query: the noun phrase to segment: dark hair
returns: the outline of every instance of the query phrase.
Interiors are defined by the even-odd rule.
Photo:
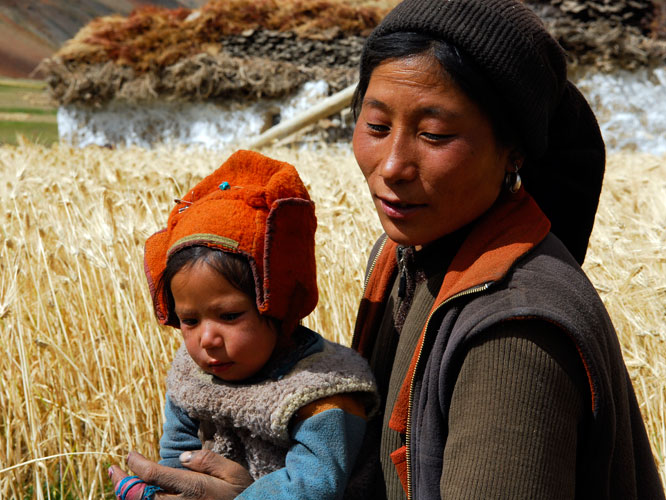
[[[204,246],[190,246],[176,252],[168,258],[166,267],[160,278],[160,286],[163,291],[163,299],[167,309],[169,321],[179,322],[175,315],[175,302],[171,290],[171,282],[174,276],[183,268],[190,267],[199,262],[203,262],[210,266],[228,281],[235,288],[249,296],[252,300],[256,300],[256,291],[254,277],[250,264],[247,258],[241,255],[230,253]]]
[[[510,113],[503,109],[497,93],[492,87],[489,79],[485,77],[472,59],[452,44],[425,34],[413,32],[395,32],[369,39],[364,48],[360,66],[359,82],[355,91],[351,105],[355,121],[359,116],[363,100],[372,74],[375,68],[388,59],[399,59],[414,55],[429,53],[439,62],[443,69],[466,95],[479,106],[481,110],[488,118],[492,126],[495,137],[499,143],[510,146],[520,147],[515,128],[509,121]]]

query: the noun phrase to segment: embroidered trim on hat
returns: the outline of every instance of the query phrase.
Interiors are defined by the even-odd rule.
[[[171,254],[172,252],[188,243],[197,242],[206,242],[218,244],[226,248],[233,250],[238,250],[239,242],[230,238],[211,234],[199,233],[201,234],[194,234],[181,238],[172,245],[167,252],[167,259]]]

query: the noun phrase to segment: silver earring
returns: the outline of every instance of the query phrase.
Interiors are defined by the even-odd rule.
[[[511,193],[517,193],[520,189],[522,185],[522,180],[518,172],[521,167],[516,163],[514,163],[514,170],[511,172],[507,172],[505,178],[505,185]]]

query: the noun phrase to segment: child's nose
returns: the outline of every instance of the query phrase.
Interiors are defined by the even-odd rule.
[[[200,342],[202,348],[207,349],[219,347],[223,344],[223,339],[218,327],[214,321],[205,320],[203,324],[203,329]]]

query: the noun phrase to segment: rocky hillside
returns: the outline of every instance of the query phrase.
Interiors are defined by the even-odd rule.
[[[0,76],[24,78],[30,76],[33,70],[42,59],[51,55],[66,41],[74,37],[79,30],[93,19],[115,13],[127,15],[136,8],[149,4],[172,8],[184,7],[193,8],[203,5],[207,0],[23,0],[1,0],[0,5]]]

